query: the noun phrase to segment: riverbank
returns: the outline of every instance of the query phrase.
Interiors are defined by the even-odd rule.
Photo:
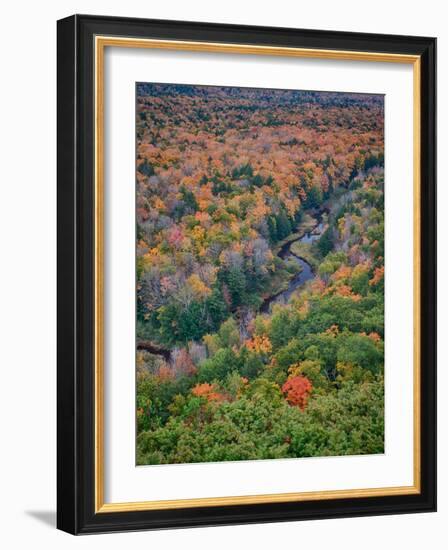
[[[307,212],[303,215],[303,219],[296,228],[296,230],[281,241],[278,242],[273,248],[273,253],[281,257],[281,251],[284,247],[290,243],[302,238],[307,234],[312,232],[318,224],[318,219]]]

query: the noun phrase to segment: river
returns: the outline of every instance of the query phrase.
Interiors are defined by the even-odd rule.
[[[315,275],[311,266],[305,259],[295,254],[291,250],[291,245],[295,242],[301,242],[310,244],[318,240],[322,234],[324,225],[321,220],[312,231],[306,233],[302,236],[287,242],[279,249],[278,256],[283,260],[293,260],[299,265],[300,271],[290,281],[287,288],[265,299],[261,306],[260,311],[267,314],[270,311],[272,304],[278,303],[283,304],[288,302],[295,291],[306,282],[314,277]]]

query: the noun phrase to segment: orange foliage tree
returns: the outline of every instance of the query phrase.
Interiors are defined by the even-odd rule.
[[[224,401],[224,395],[218,392],[217,389],[216,384],[203,383],[201,384],[197,384],[192,390],[192,394],[197,397],[203,397],[209,401],[209,402],[214,401]]]
[[[272,350],[272,345],[268,336],[266,335],[256,335],[250,340],[246,341],[246,347],[251,351],[262,354],[265,353],[270,353]]]
[[[296,406],[303,410],[306,408],[312,389],[312,384],[308,378],[304,376],[293,376],[284,383],[282,387],[282,391],[285,395],[287,402],[292,406]]]

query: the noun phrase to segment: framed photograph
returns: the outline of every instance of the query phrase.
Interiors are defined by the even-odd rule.
[[[58,527],[72,534],[433,511],[436,506],[436,375],[435,94],[436,40],[431,38],[74,15],[58,22]]]

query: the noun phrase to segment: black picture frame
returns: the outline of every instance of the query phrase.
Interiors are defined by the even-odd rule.
[[[200,23],[77,15],[58,21],[57,30],[58,152],[57,156],[58,200],[58,307],[58,358],[57,406],[58,426],[57,489],[58,495],[57,528],[73,534],[136,530],[379,515],[435,511],[436,507],[436,103],[436,42],[434,38]],[[94,116],[94,38],[98,35],[287,47],[418,55],[421,60],[421,287],[420,291],[421,311],[420,323],[421,331],[421,490],[419,494],[305,501],[95,513],[95,462],[94,320],[95,310],[94,283],[95,256],[94,237],[95,212],[94,205],[94,157],[95,139]]]

